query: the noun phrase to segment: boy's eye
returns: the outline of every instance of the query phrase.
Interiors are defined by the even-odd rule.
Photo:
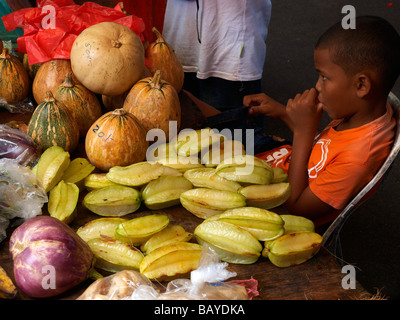
[[[322,75],[320,75],[320,76],[322,80],[326,80],[327,79],[326,76]]]

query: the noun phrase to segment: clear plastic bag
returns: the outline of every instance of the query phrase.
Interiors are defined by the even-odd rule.
[[[235,272],[232,272],[227,269],[228,263],[220,261],[218,256],[211,248],[203,244],[203,248],[197,269],[191,272],[190,280],[188,279],[177,279],[169,282],[164,293],[160,294],[157,300],[244,300],[248,300],[247,292],[245,287],[239,284],[226,282],[226,280],[237,275]]]
[[[4,109],[11,113],[30,113],[34,111],[35,110],[35,106],[32,101],[33,100],[29,97],[25,98],[24,100],[13,104],[8,103],[3,97],[0,97],[0,109]]]
[[[191,272],[191,279],[176,279],[169,282],[166,287],[164,292],[160,292],[157,286],[137,271],[129,270],[125,270],[97,280],[87,288],[77,300],[248,300],[249,296],[245,285],[224,281],[237,274],[226,269],[228,264],[224,262],[220,262],[218,257],[213,250],[207,246],[203,246],[202,254],[197,269]]]
[[[12,219],[19,218],[15,222],[20,223],[25,220],[41,214],[43,205],[49,200],[46,192],[40,184],[35,174],[28,168],[19,164],[16,160],[8,159],[0,159],[0,242],[3,241],[6,236],[6,231]]]

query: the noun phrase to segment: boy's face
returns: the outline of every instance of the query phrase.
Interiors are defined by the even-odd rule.
[[[351,109],[354,107],[353,100],[355,97],[354,83],[352,78],[348,76],[340,66],[332,62],[329,50],[327,49],[319,49],[317,48],[314,53],[315,65],[316,69],[319,74],[318,80],[316,84],[316,88],[319,93],[318,100],[323,104],[323,108],[328,114],[331,119],[339,119],[346,118],[354,114],[355,110]]]

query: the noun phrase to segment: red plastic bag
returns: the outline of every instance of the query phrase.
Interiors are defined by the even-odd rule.
[[[76,5],[73,0],[38,0],[36,8],[24,8],[2,17],[3,22],[7,31],[13,30],[19,27],[23,29],[24,35],[16,40],[18,45],[17,50],[28,54],[28,61],[30,65],[38,63],[42,63],[54,59],[69,59],[72,45],[77,36],[85,29],[90,26],[104,21],[119,23],[126,26],[139,35],[143,43],[145,41],[144,37],[145,25],[142,19],[135,15],[126,15],[117,4],[114,8],[105,7],[93,2],[86,2],[82,5]]]

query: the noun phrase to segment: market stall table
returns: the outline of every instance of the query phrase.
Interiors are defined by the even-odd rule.
[[[257,300],[345,300],[368,299],[372,296],[356,281],[356,289],[347,289],[341,283],[347,274],[342,272],[341,267],[334,256],[326,248],[322,248],[314,258],[302,264],[285,268],[276,267],[266,258],[260,257],[256,263],[247,265],[235,264],[229,264],[229,270],[237,273],[236,277],[228,280],[247,280],[252,278],[258,281],[258,295],[252,299]],[[196,217],[181,206],[177,205],[166,209],[150,211],[143,206],[137,211],[124,217],[131,218],[151,214],[166,214],[169,218],[171,224],[179,224],[189,232],[193,232],[197,225],[203,220]],[[13,265],[8,246],[8,241],[13,229],[9,227],[7,239],[0,243],[0,264],[14,282]],[[78,209],[78,215],[70,225],[75,230],[87,222],[100,217],[86,209],[79,200]],[[88,279],[78,286],[63,294],[51,299],[63,299],[67,300],[76,299],[94,280]],[[28,122],[30,114],[11,114],[3,110],[0,114],[0,124],[13,120]],[[32,299],[20,291],[15,299]],[[84,151],[82,142],[76,152],[81,155]],[[167,283],[158,284],[161,291]],[[43,214],[46,214],[46,204],[43,209]],[[81,201],[85,193],[81,192]],[[279,213],[280,209],[274,210]]]

